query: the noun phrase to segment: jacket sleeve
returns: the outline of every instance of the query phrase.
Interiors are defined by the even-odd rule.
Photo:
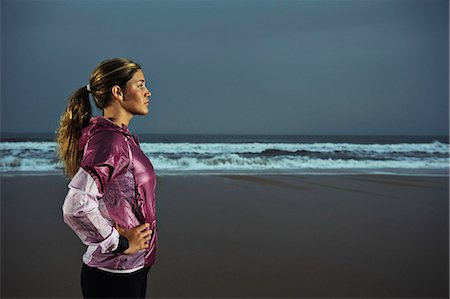
[[[126,170],[130,161],[130,155],[128,142],[125,136],[118,132],[105,131],[92,136],[87,142],[84,148],[83,158],[79,166],[91,175],[97,185],[99,193],[103,196],[107,183],[116,177],[126,172]]]
[[[80,168],[69,184],[69,190],[66,196],[63,206],[63,214],[65,223],[76,233],[83,243],[89,246],[99,246],[102,253],[112,252],[118,247],[119,239],[119,235],[112,222],[103,217],[99,209],[99,203],[98,199],[101,195],[93,178],[84,169]]]

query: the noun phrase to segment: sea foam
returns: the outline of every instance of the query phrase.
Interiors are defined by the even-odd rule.
[[[440,173],[446,172],[450,166],[449,153],[450,149],[448,144],[436,141],[431,143],[366,144],[340,143],[263,143],[259,142],[233,143],[141,143],[141,148],[153,163],[154,167],[159,174],[167,172],[179,174],[201,172],[245,172],[254,171],[262,173],[268,172],[287,173],[304,173],[309,171],[322,172],[333,170],[350,173],[356,170],[372,173],[384,170],[397,171],[403,173],[413,173],[418,169],[436,170]],[[56,146],[55,142],[1,142],[0,147],[0,173],[62,172],[62,164],[57,160]]]

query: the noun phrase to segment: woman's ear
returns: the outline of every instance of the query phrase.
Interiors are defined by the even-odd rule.
[[[120,87],[121,86],[116,85],[112,87],[111,91],[113,98],[113,99],[122,100],[123,100],[123,93]]]

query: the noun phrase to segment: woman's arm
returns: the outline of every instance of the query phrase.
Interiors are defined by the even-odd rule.
[[[148,229],[149,224],[144,224],[128,230],[122,228],[103,217],[99,209],[99,204],[98,199],[102,196],[99,192],[97,186],[92,176],[81,167],[69,184],[69,189],[63,205],[63,212],[64,220],[74,231],[79,237],[83,243],[89,246],[100,246],[102,253],[112,252],[116,250],[119,244],[119,234],[128,239],[129,247],[122,253],[127,254],[132,254],[143,249],[148,248],[148,243],[151,238],[152,231]]]
[[[85,244],[89,246],[100,246],[103,253],[114,251],[117,247],[119,242],[119,233],[114,227],[115,224],[104,218],[99,209],[99,204],[98,199],[101,195],[95,182],[91,176],[81,167],[69,184],[69,189],[62,208],[63,210],[64,221],[71,227],[81,240]]]

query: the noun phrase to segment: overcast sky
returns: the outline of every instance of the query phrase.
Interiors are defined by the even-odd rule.
[[[157,1],[121,0],[1,0],[1,132],[54,132],[68,97],[75,89],[87,84],[90,73],[101,60],[116,57],[129,57],[142,65],[152,93],[149,116],[135,116],[129,128],[135,133],[273,134],[307,134],[448,135],[449,95],[449,0],[271,0],[209,0]]]

